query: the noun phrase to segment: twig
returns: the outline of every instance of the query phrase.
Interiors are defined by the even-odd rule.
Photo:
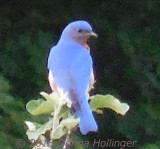
[[[67,134],[66,139],[64,144],[63,149],[68,149],[70,145],[71,142],[70,141],[69,142],[70,138],[71,131],[69,130]]]
[[[67,93],[64,93],[62,89],[58,88],[58,90],[60,98],[59,101],[60,99],[57,109],[55,111],[53,117],[54,115],[53,120],[52,131],[50,137],[51,139],[53,136],[55,131],[57,126],[58,126],[59,122],[58,116],[60,112],[62,107],[66,102],[67,97]]]
[[[58,119],[58,115],[61,109],[62,105],[62,100],[63,100],[60,96],[60,102],[59,102],[57,110],[55,110],[54,117],[53,118],[53,122],[51,136],[50,135],[51,139],[56,129],[56,125],[57,127],[56,123],[58,122],[57,117]]]

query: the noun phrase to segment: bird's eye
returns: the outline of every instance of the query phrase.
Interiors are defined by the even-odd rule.
[[[81,33],[84,31],[81,29],[79,29],[78,32]]]

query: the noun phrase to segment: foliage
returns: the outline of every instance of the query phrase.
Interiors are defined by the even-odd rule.
[[[28,117],[28,114],[24,111],[25,105],[23,102],[19,101],[13,97],[8,93],[10,88],[10,84],[1,74],[0,76],[0,124],[1,122],[0,129],[0,135],[1,137],[0,146],[6,149],[12,149],[17,148],[16,143],[17,140],[21,138],[22,140],[22,138],[27,140],[25,135],[22,133],[25,133],[24,128],[24,123],[23,125],[24,120]]]
[[[75,116],[75,114],[71,114],[71,102],[69,98],[67,97],[67,93],[63,93],[63,89],[59,89],[59,94],[55,92],[48,94],[44,92],[39,93],[47,100],[40,99],[36,100],[32,100],[28,102],[26,107],[28,111],[29,112],[33,115],[49,114],[53,115],[50,117],[48,121],[43,124],[39,124],[28,121],[25,122],[28,127],[27,133],[28,139],[32,142],[36,142],[40,139],[40,144],[39,148],[43,148],[44,142],[47,140],[56,140],[60,139],[65,135],[70,135],[70,134],[75,127],[79,124],[80,119]],[[109,108],[118,113],[123,115],[128,111],[129,107],[126,103],[122,103],[117,99],[114,97],[110,95],[96,95],[91,97],[91,103],[90,101],[91,109],[94,111],[99,114],[102,113],[100,114],[104,113],[99,109],[104,108]],[[50,148],[53,146],[47,146],[46,144],[46,147]],[[35,144],[34,149],[38,146]]]
[[[129,109],[129,108],[128,104],[124,103],[122,103],[117,99],[113,96],[111,95],[96,95],[92,97],[91,96],[91,101],[90,103],[92,110],[97,112],[98,113],[103,113],[101,109],[100,111],[100,108],[109,108],[116,112],[117,113],[122,115],[126,115],[125,114]]]

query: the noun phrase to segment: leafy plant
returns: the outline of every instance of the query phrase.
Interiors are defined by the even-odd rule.
[[[60,139],[64,136],[66,135],[66,140],[64,143],[64,149],[66,146],[66,142],[69,142],[69,136],[73,130],[74,129],[76,129],[79,123],[80,119],[70,112],[71,104],[71,100],[67,97],[67,93],[64,93],[62,89],[59,89],[59,94],[54,92],[50,94],[43,92],[40,93],[45,99],[32,100],[27,103],[26,107],[29,113],[33,115],[51,114],[50,115],[47,122],[40,124],[33,122],[29,121],[25,121],[25,123],[28,127],[27,134],[29,140],[36,143],[37,140],[41,140],[41,141],[39,149],[44,148],[43,143],[47,140],[52,140],[50,139],[56,140]],[[101,109],[104,108],[109,108],[116,112],[117,113],[123,115],[129,110],[129,106],[125,103],[122,103],[112,95],[96,95],[89,98],[91,99],[90,103],[91,109],[98,114],[102,114],[103,113]],[[47,145],[48,149],[52,147]],[[38,146],[35,144],[34,149]]]

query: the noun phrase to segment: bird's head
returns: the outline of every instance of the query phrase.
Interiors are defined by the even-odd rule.
[[[93,31],[91,26],[88,22],[81,20],[77,21],[72,22],[66,26],[66,28],[64,29],[61,37],[69,38],[69,39],[73,40],[78,43],[84,46],[88,49],[89,49],[89,47],[87,43],[87,41],[91,36],[96,37],[98,37],[96,33],[94,32]]]

